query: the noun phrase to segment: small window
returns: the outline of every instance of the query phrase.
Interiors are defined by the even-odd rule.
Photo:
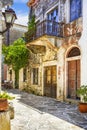
[[[27,79],[26,71],[27,71],[25,67],[23,70],[23,81],[25,82]]]
[[[37,86],[38,82],[38,68],[33,68],[33,84],[36,84]]]

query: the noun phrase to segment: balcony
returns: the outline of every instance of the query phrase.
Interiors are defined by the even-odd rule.
[[[53,21],[47,20],[44,21],[38,24],[36,24],[36,30],[35,37],[37,38],[43,35],[58,36],[56,37],[60,36],[61,38],[62,34],[62,29],[63,31],[61,24],[58,23]]]
[[[46,20],[38,24],[36,24],[36,30],[34,35],[30,36],[30,41],[31,41],[40,37],[44,35],[54,36],[58,37],[62,37],[63,35],[63,28],[62,24],[52,21],[48,20]]]

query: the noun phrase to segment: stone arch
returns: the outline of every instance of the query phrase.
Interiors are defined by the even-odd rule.
[[[81,55],[81,51],[79,47],[75,45],[76,46],[72,46],[67,49],[65,56],[65,58],[75,57],[76,56],[80,56]]]
[[[71,57],[78,56],[80,55],[80,51],[79,48],[75,47],[73,47],[69,52],[67,56],[67,58]]]

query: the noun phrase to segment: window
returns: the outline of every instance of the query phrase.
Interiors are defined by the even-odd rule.
[[[48,21],[47,25],[48,23],[47,28],[47,33],[49,34],[53,33],[52,34],[56,35],[57,33],[56,29],[58,28],[58,24],[54,23],[57,22],[58,22],[58,7],[56,8],[47,14]],[[57,28],[56,26],[57,24]]]
[[[38,68],[33,68],[33,84],[36,84],[37,86],[38,82]]]
[[[53,21],[58,22],[58,8],[55,9],[50,12],[49,12],[47,16],[48,20],[52,20]]]
[[[70,21],[72,21],[82,16],[82,0],[70,0]]]
[[[27,78],[26,72],[27,72],[26,68],[24,68],[23,71],[23,81],[25,82]]]
[[[73,48],[72,48],[68,55],[68,59],[70,57],[79,56],[80,55],[80,51],[79,48],[75,47]]]

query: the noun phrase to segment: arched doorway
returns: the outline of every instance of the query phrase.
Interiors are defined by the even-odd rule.
[[[77,90],[80,86],[80,57],[81,53],[80,55],[80,49],[78,47],[74,47],[68,52],[67,57],[67,66],[68,70],[67,68],[68,74],[67,72],[68,76],[68,80],[66,81],[68,81],[67,86],[68,84],[67,93],[67,98],[76,99],[78,98],[76,92]]]

